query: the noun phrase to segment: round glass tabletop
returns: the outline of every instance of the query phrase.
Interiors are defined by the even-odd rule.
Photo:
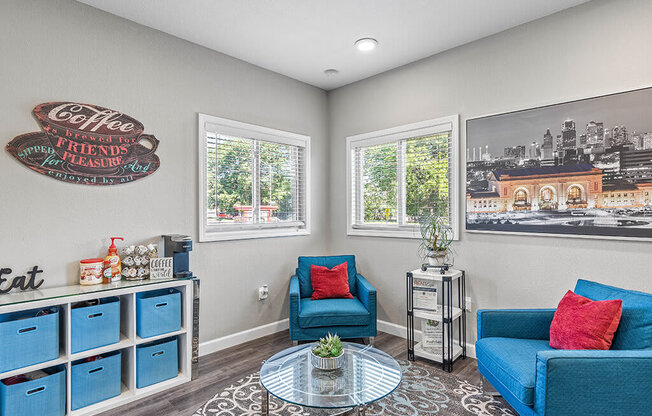
[[[379,400],[394,391],[401,382],[402,374],[400,366],[395,359],[385,353],[370,346],[348,343],[343,343],[345,356],[344,363],[340,369],[325,371],[314,368],[310,362],[311,349],[315,347],[314,342],[290,348],[282,351],[273,356],[263,364],[260,373],[261,384],[269,393],[284,401],[302,406],[322,408],[340,408],[360,406]]]

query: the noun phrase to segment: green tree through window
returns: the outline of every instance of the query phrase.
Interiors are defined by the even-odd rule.
[[[447,218],[449,202],[449,133],[435,136],[406,140],[406,222],[410,224],[418,224],[419,217],[432,214]]]
[[[441,216],[448,223],[450,201],[449,187],[450,175],[450,132],[440,134],[400,140],[385,144],[365,146],[354,149],[354,171],[359,172],[359,179],[354,180],[354,187],[360,186],[359,198],[364,202],[361,208],[363,212],[362,221],[369,224],[384,224],[417,225],[420,217],[434,214]]]
[[[364,213],[364,221],[369,222],[392,223],[397,221],[397,148],[396,143],[368,147],[364,149],[363,163]]]

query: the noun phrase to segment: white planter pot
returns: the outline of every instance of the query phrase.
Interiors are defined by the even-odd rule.
[[[447,252],[431,252],[427,258],[428,258],[429,265],[434,266],[444,266],[446,262]]]
[[[339,369],[343,365],[345,356],[343,351],[340,356],[331,358],[324,358],[317,356],[311,351],[310,355],[310,359],[311,363],[314,367],[318,369],[327,371]]]

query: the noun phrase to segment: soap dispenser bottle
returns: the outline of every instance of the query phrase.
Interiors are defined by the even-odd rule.
[[[114,243],[115,240],[120,240],[124,241],[123,237],[110,237],[111,241],[111,244],[108,250],[108,254],[105,259],[104,264],[103,283],[112,283],[110,282],[121,280],[121,262],[120,258],[117,253],[117,249]]]

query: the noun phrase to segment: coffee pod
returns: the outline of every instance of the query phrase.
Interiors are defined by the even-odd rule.
[[[124,247],[123,250],[123,255],[128,256],[134,255],[133,254],[135,250],[135,246],[133,245],[129,245],[131,246]]]
[[[147,247],[144,245],[140,245],[136,247],[136,251],[135,251],[137,255],[141,256],[145,255],[149,251]]]
[[[148,254],[150,258],[154,258],[158,257],[158,248],[156,244],[153,244],[151,243],[147,245],[149,252]]]

